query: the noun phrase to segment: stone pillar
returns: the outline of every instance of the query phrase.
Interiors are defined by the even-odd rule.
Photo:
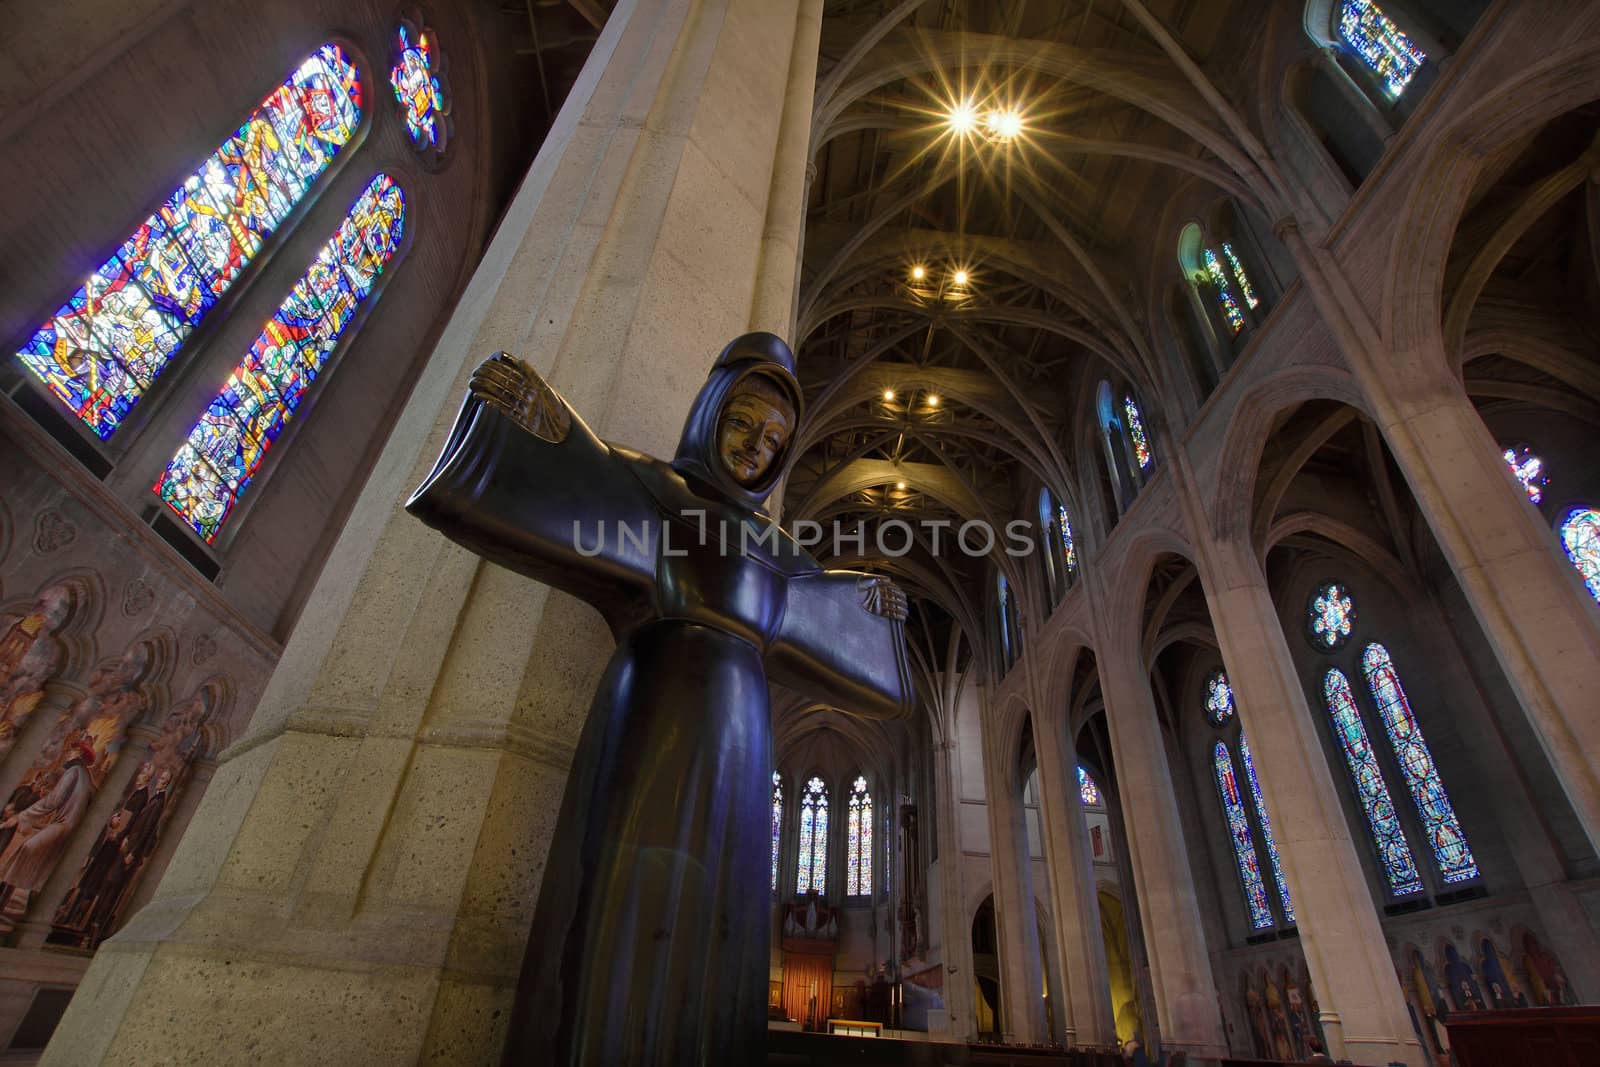
[[[960,801],[951,742],[934,744],[933,751],[938,855],[937,868],[938,886],[929,885],[929,901],[938,893],[944,973],[943,999],[946,1013],[946,1032],[950,1037],[967,1040],[975,1037],[975,1011],[973,1001],[974,968],[972,959],[970,918],[966,911],[959,819]]]
[[[456,308],[338,541],[243,738],[223,753],[213,781],[152,902],[98,953],[43,1060],[53,1064],[184,1062],[497,1062],[565,775],[586,706],[612,643],[598,615],[574,600],[479,560],[399,509],[435,460],[474,366],[499,348],[532,362],[604,437],[670,456],[688,405],[725,341],[750,328],[758,290],[790,287],[794,261],[762,254],[765,220],[800,210],[772,203],[772,190],[800,188],[774,165],[793,74],[810,84],[816,57],[794,54],[800,0],[742,3],[712,0],[621,0]]]
[[[1413,1031],[1384,935],[1318,733],[1319,721],[1310,709],[1261,567],[1248,545],[1202,545],[1200,573],[1244,734],[1248,739],[1295,911],[1297,925],[1331,1055],[1361,1063],[1403,1062],[1421,1067],[1425,1057]]]
[[[1001,752],[995,740],[991,717],[986,715],[983,758],[1001,979],[1002,1029],[1004,1041],[1028,1044],[1044,1042],[1047,1037],[1037,915],[1032,886],[1031,863],[1024,806],[1013,753]]]
[[[1377,424],[1457,578],[1505,674],[1591,842],[1600,850],[1600,717],[1593,712],[1600,706],[1600,609],[1512,474],[1458,377],[1450,372],[1442,338],[1436,328],[1417,341],[1415,351],[1383,352],[1359,301],[1329,253],[1308,243],[1289,219],[1274,228],[1301,266],[1307,285],[1361,386]]]
[[[1041,826],[1063,988],[1052,995],[1068,1045],[1110,1045],[1115,1039],[1115,1025],[1109,994],[1106,958],[1076,772],[1077,763],[1067,739],[1064,721],[1044,727],[1044,715],[1035,719],[1034,742],[1038,760]]]
[[[1189,861],[1180,821],[1172,775],[1148,677],[1132,634],[1125,634],[1122,640],[1102,640],[1098,659],[1118,788],[1126,829],[1128,855],[1138,901],[1163,1049],[1183,1048],[1195,1056],[1224,1056],[1228,1050]]]

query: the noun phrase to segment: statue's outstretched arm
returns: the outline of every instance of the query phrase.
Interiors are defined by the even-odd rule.
[[[909,717],[916,702],[903,630],[907,612],[905,594],[888,579],[855,571],[828,570],[789,579],[786,612],[768,661],[772,679],[809,696],[826,701],[848,712],[886,718]]]
[[[481,364],[470,378],[468,394],[436,466],[406,504],[407,510],[453,540],[510,569],[572,592],[604,609],[607,602],[653,581],[655,561],[648,547],[617,536],[618,521],[640,526],[653,514],[652,502],[618,456],[584,424],[563,398],[528,364],[502,352]]]

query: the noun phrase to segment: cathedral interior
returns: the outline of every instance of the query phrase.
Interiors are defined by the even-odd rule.
[[[58,0],[11,11],[0,72],[0,184],[17,208],[0,222],[0,827],[0,1063],[493,1063],[501,1060],[565,783],[614,635],[594,608],[448,542],[401,507],[440,454],[475,365],[499,350],[528,361],[608,443],[666,456],[718,350],[747,330],[774,332],[791,347],[805,404],[769,511],[825,564],[887,578],[906,593],[905,652],[918,699],[909,719],[875,719],[771,685],[771,878],[742,888],[769,900],[768,1032],[832,1032],[958,1045],[1186,1052],[1191,1061],[1334,1059],[1447,1067],[1476,1016],[1506,1023],[1600,1001],[1600,464],[1586,459],[1600,414],[1600,4],[1578,0],[351,0]]]

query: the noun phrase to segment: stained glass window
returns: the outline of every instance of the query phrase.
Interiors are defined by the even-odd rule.
[[[1102,796],[1098,787],[1094,780],[1082,766],[1077,766],[1077,773],[1081,804],[1088,806],[1098,806],[1103,803]]]
[[[1600,601],[1600,511],[1587,507],[1575,507],[1570,510],[1559,528],[1564,550],[1583,578],[1590,592],[1596,599]]]
[[[235,282],[261,247],[351,137],[361,118],[362,91],[357,69],[342,48],[328,43],[311,55],[245,119],[244,123],[183,182],[25,343],[17,355],[33,374],[102,439],[108,439],[173,358],[198,323]]]
[[[1381,79],[1390,97],[1398,98],[1417,71],[1427,59],[1426,53],[1412,42],[1383,11],[1381,7],[1370,0],[1342,0],[1338,21],[1339,32],[1350,47]]]
[[[1323,650],[1333,650],[1342,646],[1350,637],[1355,619],[1353,599],[1346,588],[1337,583],[1327,583],[1313,594],[1308,615],[1308,632],[1314,645]]]
[[[1207,719],[1215,726],[1223,726],[1235,716],[1235,702],[1231,687],[1224,672],[1219,669],[1212,672],[1206,680],[1205,706]]]
[[[1296,921],[1293,904],[1288,890],[1269,817],[1246,738],[1241,732],[1239,740],[1240,755],[1269,860],[1282,905],[1285,921],[1292,924]]]
[[[780,866],[780,847],[783,807],[783,796],[780,772],[774,771],[772,778],[771,823],[771,890],[777,892]]]
[[[1337,668],[1328,670],[1324,678],[1324,695],[1336,739],[1342,750],[1382,863],[1387,882],[1395,896],[1419,892],[1423,887],[1392,800],[1369,741],[1346,676]]]
[[[1230,244],[1225,242],[1222,245],[1223,253],[1229,264],[1233,277],[1238,283],[1246,304],[1252,309],[1259,307],[1259,300],[1254,291],[1247,274],[1239,258]]]
[[[1223,313],[1231,333],[1237,335],[1246,325],[1242,310],[1232,292],[1225,274],[1215,253],[1208,248],[1204,250],[1204,261],[1207,275],[1216,289]]]
[[[853,896],[871,895],[872,889],[872,850],[873,846],[872,801],[864,776],[858,776],[854,781],[848,807],[847,822],[847,876],[846,895]]]
[[[1220,795],[1248,905],[1252,928],[1257,929],[1271,928],[1274,922],[1236,775],[1232,758],[1225,744],[1219,741],[1214,748],[1214,765]]]
[[[1065,570],[1069,574],[1075,570],[1076,558],[1073,534],[1066,507],[1058,504],[1057,513],[1061,536]]]
[[[1363,670],[1398,763],[1401,767],[1444,883],[1467,881],[1480,873],[1462,830],[1388,652],[1381,644],[1369,644],[1363,653]]]
[[[420,149],[444,149],[448,133],[446,93],[439,74],[441,64],[436,42],[431,32],[403,23],[398,30],[398,60],[390,72],[390,83],[396,99],[402,106],[408,131],[415,146]]]
[[[1541,503],[1543,487],[1548,484],[1548,479],[1543,470],[1542,460],[1527,447],[1506,447],[1503,452],[1503,458],[1510,470],[1534,503]]]
[[[1123,402],[1124,411],[1128,422],[1128,429],[1133,446],[1138,467],[1144,469],[1150,465],[1153,459],[1153,455],[1137,404],[1131,395],[1126,395]]]
[[[811,777],[800,800],[800,814],[797,894],[804,894],[813,890],[820,894],[826,893],[828,821],[828,796],[826,786],[820,777]]]
[[[195,426],[154,487],[161,498],[210,544],[241,494],[246,490],[276,438],[304,398],[357,309],[399,244],[403,228],[404,200],[401,190],[388,175],[379,173],[367,186],[335,233],[290,292]]]

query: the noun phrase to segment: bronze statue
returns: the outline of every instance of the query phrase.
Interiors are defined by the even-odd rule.
[[[406,506],[415,516],[488,559],[583,598],[604,613],[618,644],[597,689],[578,745],[543,878],[505,1054],[506,1064],[756,1063],[762,1060],[769,950],[769,798],[772,763],[768,677],[851,712],[888,717],[908,716],[914,701],[903,637],[905,595],[884,578],[823,568],[759,510],[785,468],[803,404],[788,346],[771,333],[740,336],[723,350],[691,409],[671,464],[600,440],[533,369],[502,352],[479,367],[437,466]]]

